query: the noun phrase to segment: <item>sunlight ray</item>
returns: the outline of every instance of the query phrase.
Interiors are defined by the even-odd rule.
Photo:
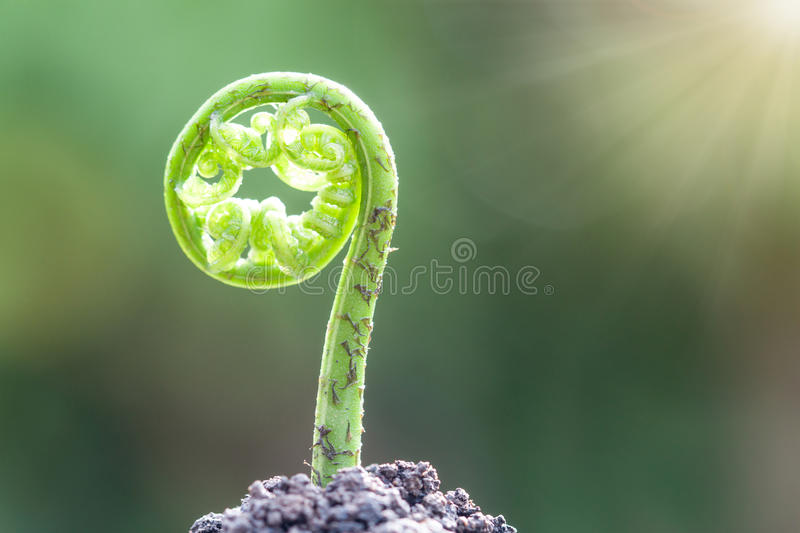
[[[752,218],[761,195],[771,191],[764,185],[774,185],[778,175],[784,171],[789,147],[790,110],[793,105],[794,89],[797,85],[797,61],[799,52],[797,46],[787,40],[778,54],[773,57],[770,66],[773,74],[765,78],[766,87],[759,106],[761,112],[756,125],[751,134],[751,148],[747,166],[743,169],[741,178],[728,211],[728,229],[716,269],[713,301],[720,305],[727,288],[736,277],[736,268],[742,265],[741,259],[746,255],[743,245],[750,227],[756,222]]]

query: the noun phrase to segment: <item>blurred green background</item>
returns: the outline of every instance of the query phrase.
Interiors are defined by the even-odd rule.
[[[535,267],[537,293],[436,292],[423,280],[412,294],[384,294],[377,309],[366,399],[365,461],[430,460],[439,470],[445,490],[463,486],[489,514],[502,514],[523,533],[797,531],[800,527],[800,207],[799,96],[800,16],[789,7],[770,2],[666,0],[432,1],[44,2],[0,1],[0,243],[0,530],[12,533],[186,531],[196,516],[236,504],[252,479],[306,470],[319,358],[332,294],[310,295],[298,290],[256,295],[208,279],[182,255],[170,231],[162,201],[163,168],[169,147],[194,110],[219,87],[252,73],[279,70],[313,72],[346,84],[373,108],[391,138],[401,179],[399,224],[390,263],[402,281],[419,265]],[[474,241],[478,256],[462,265],[451,258],[451,244],[461,237]],[[286,193],[276,179],[270,193]]]

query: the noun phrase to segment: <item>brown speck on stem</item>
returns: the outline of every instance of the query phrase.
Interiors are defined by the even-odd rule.
[[[330,380],[330,388],[331,398],[334,405],[338,405],[340,403],[340,399],[336,391],[336,388],[337,380],[332,378]]]
[[[379,157],[375,156],[374,160],[380,165],[383,170],[387,172],[389,171]]]

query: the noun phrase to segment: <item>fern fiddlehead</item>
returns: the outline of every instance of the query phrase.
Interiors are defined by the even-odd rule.
[[[347,88],[319,76],[279,72],[251,76],[227,85],[205,102],[181,131],[169,154],[165,175],[165,203],[173,232],[185,254],[206,274],[229,285],[253,289],[266,289],[297,284],[321,271],[351,238],[326,332],[319,381],[312,450],[312,480],[324,486],[339,468],[360,464],[365,365],[374,312],[396,219],[398,176],[391,147],[381,125],[369,108]],[[235,198],[247,169],[269,166],[283,182],[299,190],[316,192],[310,209],[299,215],[288,215],[282,202],[276,196],[261,200]],[[323,112],[340,127],[312,123],[306,108]],[[255,109],[248,127],[233,121],[238,115]]]

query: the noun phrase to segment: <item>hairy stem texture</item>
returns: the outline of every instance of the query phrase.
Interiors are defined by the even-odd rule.
[[[320,272],[344,246],[349,237],[350,242],[326,331],[318,388],[312,450],[312,479],[323,487],[338,469],[360,464],[366,358],[373,325],[372,320],[396,220],[398,182],[393,152],[381,125],[369,108],[347,88],[324,78],[308,74],[279,72],[253,75],[226,86],[205,102],[181,131],[168,157],[165,176],[165,202],[172,229],[183,251],[203,272],[226,284],[258,291],[301,283]],[[300,190],[316,192],[308,211],[290,216],[279,198],[243,199],[235,196],[244,178],[244,171],[258,167],[270,167],[283,182]],[[321,111],[339,127],[313,123],[306,109]],[[251,111],[248,126],[234,121]]]

